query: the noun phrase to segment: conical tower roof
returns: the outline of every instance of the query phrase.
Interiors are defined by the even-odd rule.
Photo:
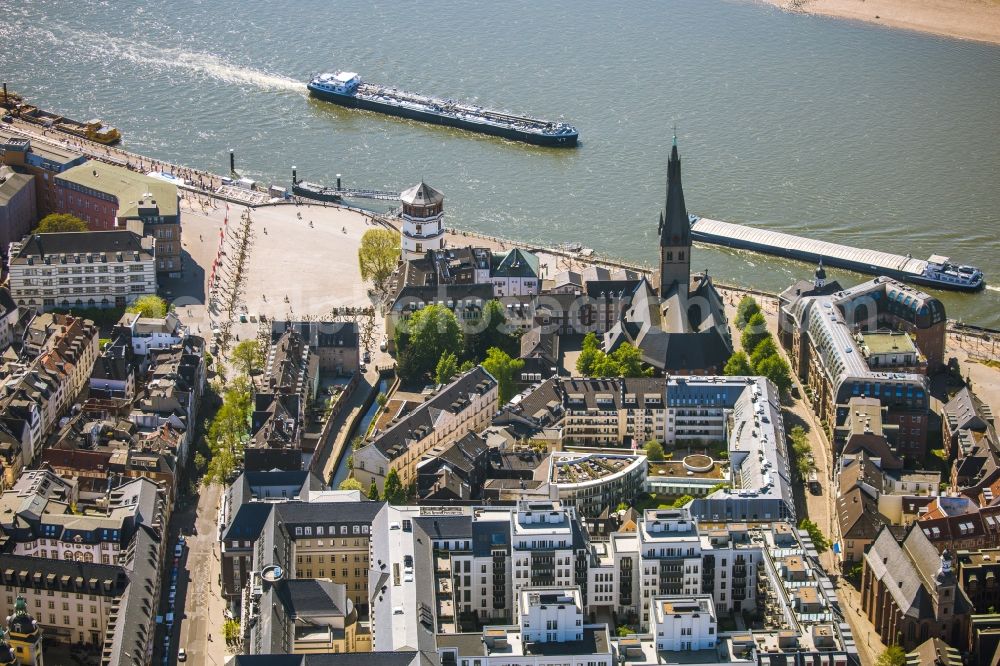
[[[668,162],[668,175],[665,214],[660,225],[660,245],[666,247],[686,246],[691,244],[690,235],[690,223],[686,209],[681,181],[681,163],[677,146],[677,138],[674,134],[670,158]]]
[[[426,205],[439,204],[443,203],[444,196],[441,192],[421,181],[420,183],[402,192],[400,198],[403,203],[413,205]]]

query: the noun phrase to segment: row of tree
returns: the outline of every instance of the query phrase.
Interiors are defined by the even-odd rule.
[[[726,363],[723,373],[730,376],[759,375],[767,377],[783,393],[788,391],[792,385],[791,370],[789,364],[780,354],[772,334],[768,331],[765,317],[755,299],[746,295],[738,306],[735,325],[742,330],[741,343],[744,350],[735,352]]]
[[[576,364],[577,371],[583,376],[604,378],[615,377],[629,377],[652,376],[653,367],[643,367],[640,350],[630,343],[626,342],[610,353],[606,353],[601,347],[600,343],[595,333],[591,332],[586,335],[583,342],[582,349]]]
[[[227,483],[239,464],[243,457],[244,444],[249,435],[250,414],[252,407],[252,393],[250,381],[246,375],[239,375],[226,384],[222,397],[222,404],[210,423],[206,438],[210,453],[205,478],[207,482]],[[201,467],[206,463],[196,460],[196,466]]]

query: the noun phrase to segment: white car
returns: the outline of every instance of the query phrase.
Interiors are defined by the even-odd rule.
[[[177,655],[177,660],[180,662],[185,662],[187,657],[186,652],[184,648],[180,648]]]

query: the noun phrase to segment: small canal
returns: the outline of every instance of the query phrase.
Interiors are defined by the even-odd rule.
[[[337,464],[330,486],[332,488],[337,488],[342,481],[348,478],[350,471],[347,462],[352,452],[350,443],[357,435],[366,433],[369,426],[378,410],[378,403],[375,399],[379,393],[385,393],[389,387],[389,381],[383,377],[379,381],[377,390],[374,394],[370,405],[365,413],[358,423],[356,428],[349,434],[348,445],[344,447],[341,457]]]

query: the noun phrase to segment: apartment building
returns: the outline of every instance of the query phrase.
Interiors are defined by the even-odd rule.
[[[154,238],[157,246],[156,272],[176,278],[182,271],[181,228],[178,190],[174,184],[117,166],[97,161],[91,161],[62,172],[55,177],[55,192],[58,211],[71,214],[86,222],[91,231],[103,231],[127,229],[141,236]]]
[[[417,481],[417,465],[426,453],[435,447],[448,445],[471,432],[480,432],[488,426],[497,409],[498,386],[496,380],[480,366],[459,376],[409,413],[399,418],[383,432],[376,431],[365,446],[353,452],[353,476],[366,488],[374,481],[381,491],[390,468],[396,470],[404,487]]]
[[[18,303],[43,311],[55,308],[123,308],[140,296],[155,295],[157,288],[155,244],[153,240],[128,231],[107,231],[103,232],[65,232],[26,236],[17,244],[12,244],[9,261],[9,286],[11,295]]]
[[[658,650],[671,651],[696,651],[714,648],[718,639],[717,630],[718,626],[711,595],[665,595],[653,597],[650,601],[651,630]]]
[[[58,206],[55,181],[56,176],[87,161],[83,154],[52,144],[41,142],[32,143],[29,138],[0,129],[0,161],[5,165],[17,167],[34,177],[35,187],[37,214],[43,216],[59,211]]]
[[[327,579],[346,586],[345,593],[364,618],[367,614],[368,600],[369,541],[372,521],[385,504],[381,502],[359,501],[360,494],[356,492],[314,493],[302,488],[298,500],[268,501],[254,500],[251,489],[240,480],[227,492],[226,508],[221,516],[220,534],[222,545],[223,595],[233,608],[241,606],[253,571],[253,553],[263,538],[276,539],[273,533],[278,532],[286,545],[284,568],[294,579]]]
[[[112,489],[104,503],[77,503],[74,485],[46,471],[28,471],[17,485],[0,497],[3,518],[0,528],[6,542],[0,555],[0,611],[10,616],[17,595],[23,596],[45,634],[45,641],[66,645],[81,644],[102,648],[102,664],[131,662],[126,653],[143,655],[148,660],[152,654],[155,632],[155,617],[147,611],[158,604],[163,553],[161,548],[162,532],[166,527],[163,490],[147,479],[133,480]]]
[[[788,351],[792,367],[812,393],[812,404],[816,412],[833,427],[842,425],[848,412],[847,402],[853,397],[874,397],[887,407],[885,421],[899,427],[896,444],[901,454],[920,460],[925,455],[929,404],[929,385],[922,360],[926,358],[926,369],[934,370],[944,365],[945,309],[938,299],[889,278],[880,277],[845,290],[814,295],[783,293],[781,299],[779,338]],[[915,344],[913,352],[895,352],[896,363],[892,363],[893,345],[900,346],[895,338],[872,337],[866,348],[864,335],[859,342],[855,332],[875,333],[884,327],[912,334]],[[916,366],[905,365],[908,355]]]

